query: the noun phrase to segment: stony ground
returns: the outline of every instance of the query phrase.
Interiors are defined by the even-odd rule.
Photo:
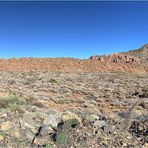
[[[139,148],[143,147],[144,148],[148,147],[148,117],[147,113],[148,109],[148,76],[146,75],[115,73],[73,73],[69,74],[63,73],[35,72],[18,73],[0,72],[0,147],[31,147],[64,148],[87,148],[124,147],[129,148],[134,147]]]

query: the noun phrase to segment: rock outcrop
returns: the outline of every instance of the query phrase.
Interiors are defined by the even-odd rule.
[[[147,64],[148,66],[148,44],[146,44],[140,48],[135,50],[131,50],[127,52],[121,53],[127,55],[131,55],[135,57],[138,57],[139,58],[141,62],[140,61],[141,64],[146,66]]]
[[[114,54],[107,56],[91,56],[90,59],[95,60],[102,61],[100,62],[115,63],[135,63],[139,64],[140,63],[140,59],[137,57],[132,56],[128,55],[121,54],[115,53]]]

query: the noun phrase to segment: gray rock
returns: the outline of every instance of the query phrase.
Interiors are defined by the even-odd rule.
[[[40,130],[40,131],[39,135],[43,136],[47,134],[48,133],[53,133],[54,131],[51,127],[47,125],[43,125]]]
[[[23,119],[21,120],[21,124],[25,130],[25,128],[30,128],[32,129],[35,128],[35,124],[33,118],[36,116],[33,114],[29,113],[25,113]]]
[[[81,104],[85,103],[85,100],[83,98],[79,98],[74,102]]]
[[[40,95],[39,98],[39,100],[49,100],[49,97],[48,96]]]
[[[103,102],[103,99],[99,97],[96,99],[96,102],[100,102],[99,103]]]
[[[142,110],[134,110],[132,115],[132,119],[135,120],[143,120],[147,119],[148,116],[146,111],[144,109]]]
[[[12,85],[16,84],[16,81],[14,80],[8,80],[8,82],[11,86]]]
[[[131,117],[132,112],[128,110],[129,111],[123,112],[119,112],[118,115],[119,116],[122,118],[126,119],[130,119]]]
[[[94,126],[99,127],[101,128],[106,126],[106,125],[105,121],[101,120],[97,121],[94,122]]]
[[[139,105],[143,107],[144,109],[148,109],[148,98],[143,98],[143,99]]]
[[[83,106],[86,108],[95,108],[97,107],[93,104],[88,103],[90,102],[85,102]]]
[[[108,132],[113,133],[115,131],[115,127],[116,126],[112,125],[113,126],[109,125],[104,127],[104,132],[106,133],[110,133]]]
[[[43,125],[51,126],[52,128],[56,128],[59,122],[60,122],[60,118],[55,114],[51,114],[47,116],[44,120]]]
[[[22,135],[24,139],[31,141],[33,140],[35,135],[31,130],[32,129],[25,129],[22,131]]]

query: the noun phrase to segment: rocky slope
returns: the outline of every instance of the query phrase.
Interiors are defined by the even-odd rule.
[[[147,75],[141,75],[117,73],[72,73],[68,74],[62,73],[36,72],[16,73],[0,72],[0,147],[31,147],[72,148],[94,148],[117,147],[125,147],[146,148],[148,141],[148,118],[147,114],[148,110],[148,79]]]
[[[27,148],[31,147],[62,148],[117,148],[148,148],[148,74],[147,55],[147,46],[144,46],[144,48],[124,53],[118,53],[107,56],[93,56],[86,60],[67,58],[56,58],[52,59],[44,58],[45,59],[28,58],[0,60],[0,147],[12,147]]]
[[[60,72],[119,72],[142,73],[148,73],[148,66],[147,62],[148,58],[148,49],[146,44],[143,48],[137,50],[131,51],[124,53],[118,53],[106,56],[92,56],[88,59],[84,60],[69,58],[26,58],[14,59],[16,58],[10,59],[0,59],[0,71],[19,72],[24,71],[39,71]]]
[[[147,65],[148,65],[148,44],[146,44],[140,48],[136,50],[131,50],[127,52],[122,53],[126,55],[131,55],[135,57],[138,57],[140,60],[142,64]]]

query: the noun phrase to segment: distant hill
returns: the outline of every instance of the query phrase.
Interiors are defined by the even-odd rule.
[[[147,65],[148,63],[148,44],[145,44],[145,45],[140,48],[139,48],[135,50],[131,50],[127,52],[123,52],[122,54],[131,55],[137,57],[141,59],[141,63]]]
[[[131,50],[127,52],[125,52],[123,53],[131,54],[135,56],[137,56],[144,57],[142,56],[147,57],[148,55],[148,44],[145,44],[145,45],[140,48],[139,48],[135,50]]]
[[[71,73],[76,72],[119,72],[140,73],[148,73],[148,44],[147,44],[142,47],[136,50],[131,50],[127,52],[117,53],[112,54],[107,56],[99,56],[101,55],[92,56],[88,59],[84,60],[71,58],[23,58],[15,59],[17,58],[9,59],[0,59],[0,71],[20,72],[37,71],[61,72]]]
[[[105,61],[111,63],[131,63],[129,64],[133,63],[140,64],[147,66],[148,64],[148,44],[145,44],[145,45],[138,49],[134,50],[129,50],[128,52],[124,52],[116,53],[106,56],[94,55],[96,56],[92,56],[88,59],[101,61],[103,62]]]

